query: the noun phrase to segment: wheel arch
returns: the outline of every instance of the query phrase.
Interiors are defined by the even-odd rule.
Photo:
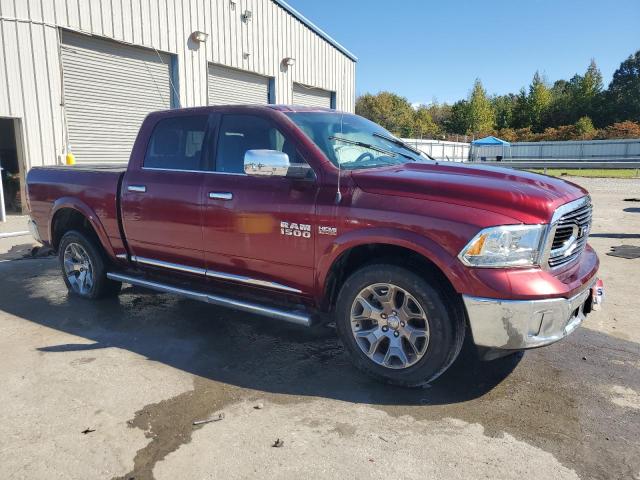
[[[49,231],[51,245],[54,251],[57,251],[62,236],[69,230],[76,229],[88,233],[96,238],[105,253],[111,258],[115,258],[114,252],[103,225],[90,207],[77,199],[67,198],[62,198],[54,203],[50,218]]]
[[[445,285],[452,295],[458,295],[457,283],[460,281],[452,265],[457,260],[439,245],[430,239],[408,232],[391,229],[371,229],[357,234],[344,236],[336,240],[328,251],[319,259],[317,283],[319,294],[318,301],[321,311],[329,311],[334,304],[341,286],[348,276],[363,266],[379,260],[397,262],[426,277],[435,277]]]

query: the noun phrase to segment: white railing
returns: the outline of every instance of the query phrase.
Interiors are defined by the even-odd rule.
[[[418,139],[404,138],[403,141],[424,153],[429,155],[437,160],[465,162],[469,160],[470,147],[470,143],[424,139]]]

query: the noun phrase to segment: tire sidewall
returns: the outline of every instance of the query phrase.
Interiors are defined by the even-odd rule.
[[[456,329],[461,327],[456,320],[455,312],[448,310],[446,301],[447,297],[442,288],[404,268],[387,264],[377,264],[364,267],[350,276],[342,286],[336,305],[336,324],[339,336],[357,368],[378,379],[401,386],[418,386],[433,380],[449,367],[459,352],[461,340]],[[366,287],[376,283],[389,283],[405,289],[419,302],[426,314],[430,334],[427,349],[423,357],[415,364],[404,369],[392,369],[376,364],[361,350],[352,333],[351,324],[351,310],[355,297]]]
[[[70,293],[77,297],[91,299],[100,298],[104,293],[106,278],[106,273],[105,262],[101,254],[92,241],[88,239],[85,235],[77,231],[68,231],[62,238],[59,245],[59,260],[63,275],[64,281]],[[67,246],[72,243],[76,243],[82,246],[89,257],[91,264],[93,275],[93,284],[90,291],[86,294],[82,294],[74,290],[67,277],[64,267],[64,253]]]

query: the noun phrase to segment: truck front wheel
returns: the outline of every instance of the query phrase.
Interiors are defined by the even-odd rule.
[[[59,259],[65,283],[70,293],[77,296],[88,299],[95,299],[118,295],[122,283],[113,281],[107,278],[106,262],[98,245],[85,234],[78,231],[69,231],[62,238],[59,245]]]
[[[426,279],[404,268],[388,264],[377,264],[364,267],[350,276],[342,286],[336,306],[336,324],[340,337],[357,368],[374,377],[391,384],[410,387],[422,385],[434,380],[452,364],[460,351],[464,339],[465,325],[463,315],[459,309],[453,307],[455,300],[434,280]]]

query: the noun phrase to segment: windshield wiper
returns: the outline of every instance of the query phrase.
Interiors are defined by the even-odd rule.
[[[396,145],[404,148],[420,156],[423,154],[432,160],[436,160],[434,158],[427,154],[411,146],[407,143],[397,138],[374,132],[373,135],[377,137],[390,142]]]
[[[341,137],[334,136],[330,136],[329,139],[334,140],[340,141],[344,143],[365,148],[385,154],[392,157],[396,157],[397,155],[395,152],[389,151],[379,147],[363,142],[348,139]]]

